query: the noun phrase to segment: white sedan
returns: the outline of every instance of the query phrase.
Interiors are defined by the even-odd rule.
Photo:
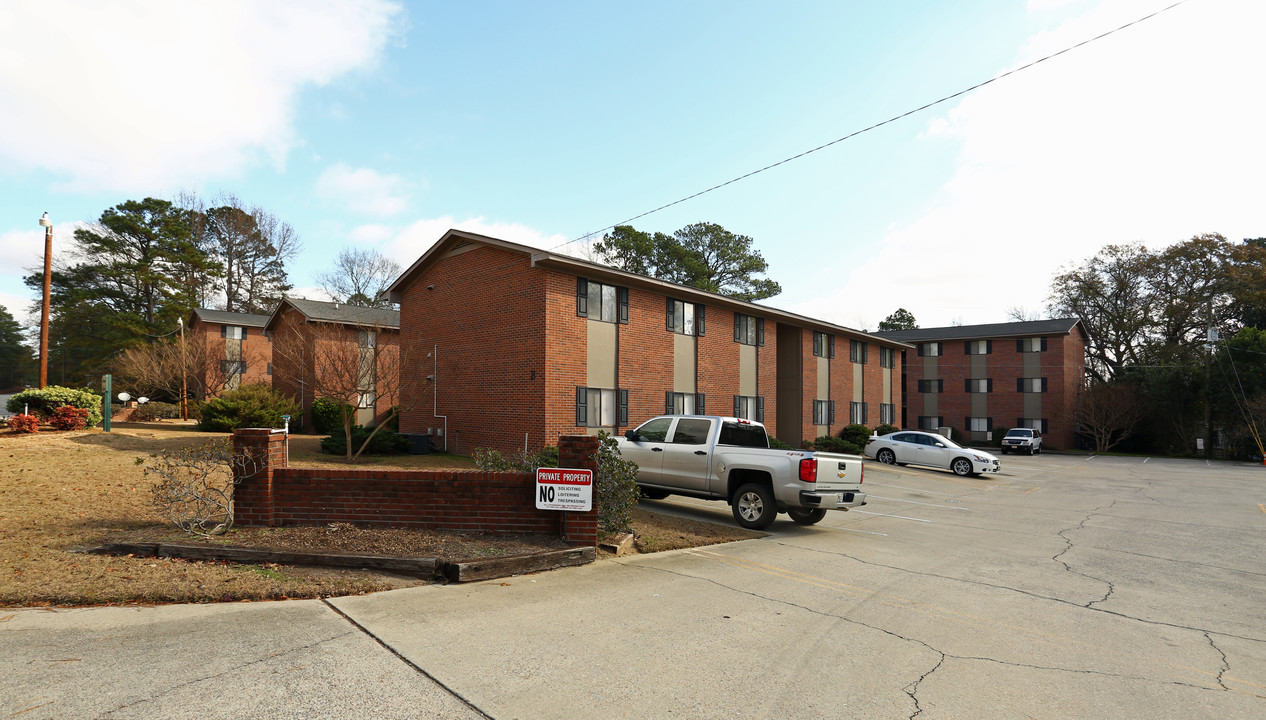
[[[939,434],[914,431],[900,431],[879,437],[870,437],[865,448],[865,455],[885,464],[920,465],[948,469],[960,476],[973,476],[988,472],[997,473],[1000,469],[1000,460],[991,453],[963,447]]]

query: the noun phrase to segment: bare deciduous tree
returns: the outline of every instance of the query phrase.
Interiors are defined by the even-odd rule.
[[[151,490],[153,502],[172,523],[188,533],[203,537],[221,534],[231,527],[233,520],[233,494],[237,478],[252,473],[258,466],[258,459],[249,452],[235,453],[230,439],[224,438],[199,446],[164,452],[152,456],[153,463],[145,469],[145,474],[156,478]]]
[[[128,388],[134,394],[152,396],[162,394],[178,399],[184,386],[191,400],[204,400],[222,393],[238,375],[226,371],[223,343],[216,343],[203,336],[195,336],[187,340],[183,355],[177,340],[162,340],[145,345],[128,348],[111,359],[111,369],[119,386]],[[247,367],[268,362],[259,351],[244,351],[241,360]]]
[[[1070,414],[1070,419],[1095,441],[1096,452],[1105,452],[1131,435],[1143,416],[1144,411],[1136,385],[1122,382],[1109,383],[1093,383],[1084,392],[1077,409]]]
[[[385,307],[391,305],[389,301],[378,298],[401,273],[399,264],[374,250],[345,248],[338,255],[333,270],[317,274],[316,279],[335,302],[368,307]]]
[[[347,444],[346,459],[355,461],[374,437],[399,411],[398,401],[405,362],[396,330],[376,327],[353,327],[329,323],[306,323],[285,315],[274,333],[273,351],[274,377],[288,387],[289,392],[303,399],[305,407],[315,398],[327,398],[342,405],[342,425]],[[353,453],[352,434],[358,408],[376,409],[380,399],[392,402],[392,409]]]

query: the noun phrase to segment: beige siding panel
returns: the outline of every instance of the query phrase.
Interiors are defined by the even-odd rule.
[[[739,345],[739,394],[745,396],[757,396],[757,346],[747,345]]]
[[[697,340],[694,336],[674,333],[673,364],[674,371],[673,386],[673,392],[686,393],[692,394],[697,392],[696,380],[697,376],[696,364],[697,360],[696,345]]]
[[[858,363],[852,363],[852,401],[857,402],[864,402],[865,398],[864,394],[865,388],[864,371],[865,365]]]
[[[587,386],[593,388],[616,388],[616,376],[617,324],[589,319],[588,324],[587,353]]]
[[[824,400],[830,399],[830,362],[828,358],[819,357],[815,357],[816,363],[816,392],[815,399]]]

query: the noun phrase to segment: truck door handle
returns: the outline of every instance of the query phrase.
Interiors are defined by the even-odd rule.
[[[663,449],[659,447],[651,448],[652,452],[661,452],[664,450]]]
[[[700,456],[705,456],[707,455],[706,451],[698,450],[693,452],[695,453],[693,454]]]

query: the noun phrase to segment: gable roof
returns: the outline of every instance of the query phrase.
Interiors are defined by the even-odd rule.
[[[413,279],[451,252],[472,245],[486,245],[529,256],[531,266],[545,268],[601,281],[658,292],[685,301],[691,301],[784,322],[791,325],[862,339],[867,339],[905,347],[905,341],[838,325],[817,319],[695,288],[633,273],[597,263],[458,229],[450,229],[384,291],[383,296],[399,304],[403,290]]]
[[[191,315],[205,323],[213,323],[227,325],[235,325],[253,327],[264,327],[271,315],[251,314],[225,311],[206,308],[196,308]]]
[[[1086,334],[1079,318],[1061,318],[1046,320],[959,326],[878,332],[879,336],[893,339],[908,343],[927,341],[1008,337],[1028,337],[1072,334],[1075,328]]]
[[[385,308],[370,308],[339,303],[311,300],[300,298],[283,298],[267,321],[266,326],[272,328],[286,307],[291,307],[302,314],[308,321],[329,323],[361,327],[369,327],[395,330],[399,330],[399,311]]]

